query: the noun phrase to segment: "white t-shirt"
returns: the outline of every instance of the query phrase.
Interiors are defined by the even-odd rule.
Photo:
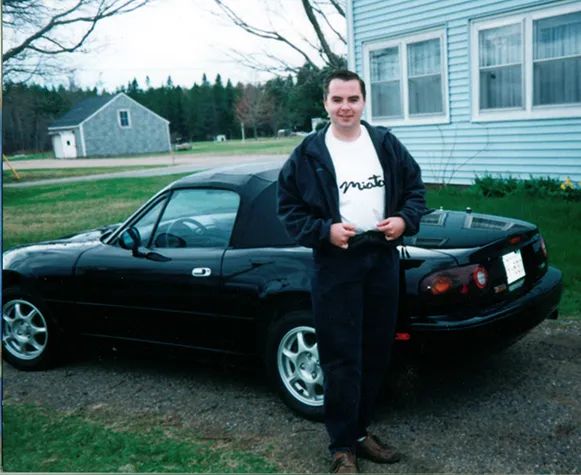
[[[385,184],[382,167],[380,163],[375,149],[366,127],[362,125],[360,137],[354,141],[350,142],[341,141],[332,134],[332,125],[326,132],[325,140],[335,168],[339,193],[339,204],[342,223],[356,225],[356,233],[360,233],[370,230],[377,230],[376,225],[384,219],[385,199]]]

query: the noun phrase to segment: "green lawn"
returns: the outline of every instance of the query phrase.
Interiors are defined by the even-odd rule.
[[[29,169],[17,171],[20,178],[18,180],[11,170],[3,170],[2,179],[3,184],[22,183],[42,180],[64,178],[80,176],[85,176],[97,174],[112,173],[127,171],[135,171],[154,168],[165,168],[164,166],[152,165],[144,166],[107,167],[76,168],[54,169]]]
[[[294,149],[305,137],[286,137],[284,138],[262,138],[257,140],[250,138],[246,139],[244,143],[240,140],[233,140],[225,142],[194,142],[191,150],[176,152],[178,154],[189,154],[234,155],[257,154],[282,154],[287,155],[291,153]]]
[[[124,220],[132,212],[159,189],[177,178],[177,176],[161,176],[149,178],[131,178],[104,180],[88,183],[72,183],[65,185],[52,185],[27,188],[7,188],[3,190],[3,245],[5,249],[21,244],[57,237],[78,231]],[[449,187],[442,190],[430,190],[427,195],[429,207],[463,210],[468,206],[475,212],[512,217],[532,222],[538,225],[548,245],[550,262],[564,272],[565,292],[560,311],[565,316],[581,317],[581,248],[576,241],[581,232],[581,204],[555,200],[544,200],[527,197],[484,198],[468,191]]]
[[[185,428],[170,424],[161,417],[135,418],[112,416],[96,409],[65,413],[42,407],[5,401],[3,408],[3,470],[10,472],[69,472],[208,473],[275,473],[277,467],[259,449],[252,453],[240,450],[231,445],[217,447],[217,443],[198,440]]]
[[[211,141],[193,142],[191,150],[176,151],[172,152],[177,156],[184,154],[217,155],[276,154],[289,155],[294,149],[305,137],[294,136],[295,137],[247,139],[243,142],[240,140],[230,140],[226,142],[215,142]],[[46,159],[47,158],[54,159],[54,154],[50,153],[44,153],[10,156],[7,157],[10,162],[24,160]],[[124,157],[128,159],[152,156],[161,156],[170,154],[144,154]],[[112,158],[110,157],[101,157],[104,158]]]
[[[54,158],[53,152],[42,152],[44,153],[26,154],[19,154],[6,157],[10,162],[24,160],[48,159]]]
[[[18,188],[4,188],[3,193],[3,248],[7,249],[16,245],[63,236],[74,232],[124,220],[152,195],[184,174],[141,178],[121,178],[88,182],[71,182],[71,183]]]

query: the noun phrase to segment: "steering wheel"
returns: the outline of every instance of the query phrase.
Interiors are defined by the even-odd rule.
[[[190,217],[180,218],[175,221],[168,227],[167,232],[169,234],[171,234],[172,229],[176,226],[182,225],[193,231],[196,235],[200,236],[208,231],[207,227],[195,219]]]
[[[189,245],[196,247],[219,246],[227,246],[229,243],[229,236],[224,236],[222,231],[210,229],[194,218],[187,217],[185,218],[180,218],[173,222],[167,229],[167,235],[172,235],[172,230],[180,226],[184,226],[193,234],[190,238]],[[188,247],[188,235],[182,236],[175,235],[174,238],[180,238],[185,244],[178,247]]]

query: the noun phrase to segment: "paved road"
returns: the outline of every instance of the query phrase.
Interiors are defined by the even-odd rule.
[[[12,166],[17,170],[71,168],[118,167],[137,166],[155,166],[159,164],[159,168],[127,171],[114,173],[107,173],[85,176],[51,179],[3,185],[5,187],[24,187],[80,181],[90,181],[120,177],[137,177],[154,176],[192,172],[206,169],[235,164],[277,161],[282,163],[287,157],[286,155],[258,155],[216,156],[181,155],[172,158],[167,156],[132,158],[84,159],[58,160],[54,159],[34,160],[25,160],[12,162]],[[10,169],[3,163],[4,170]]]

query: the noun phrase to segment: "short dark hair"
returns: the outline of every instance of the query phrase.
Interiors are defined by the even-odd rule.
[[[337,69],[328,74],[325,79],[324,84],[324,99],[326,99],[329,93],[329,86],[332,80],[339,79],[345,81],[358,80],[360,85],[361,90],[363,99],[366,100],[366,91],[365,84],[358,74],[352,71],[345,69]]]

